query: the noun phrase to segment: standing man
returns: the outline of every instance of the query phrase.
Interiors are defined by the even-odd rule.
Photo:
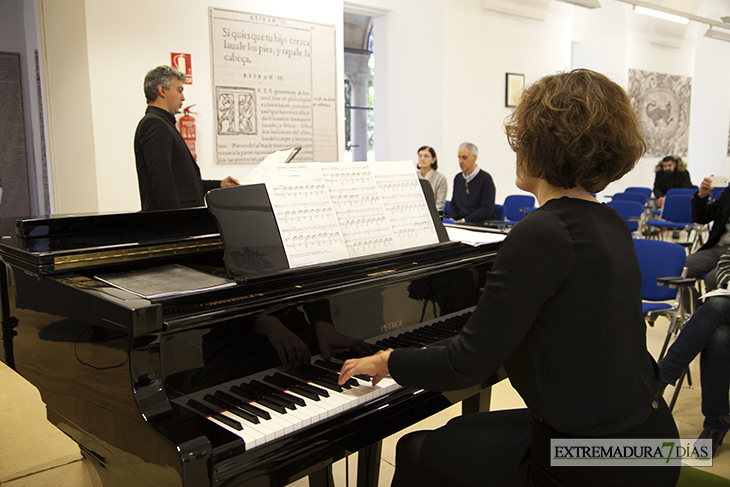
[[[448,216],[457,223],[479,223],[489,220],[496,220],[496,215],[494,210],[495,186],[489,173],[480,169],[476,164],[478,149],[473,143],[465,142],[459,146],[458,153],[459,163],[462,173],[456,175],[454,179],[453,190]]]
[[[173,209],[204,206],[204,194],[211,189],[235,186],[239,184],[237,180],[229,176],[222,181],[212,180],[202,180],[200,170],[188,147],[175,125],[175,114],[179,113],[184,100],[183,89],[184,73],[167,66],[160,66],[147,73],[144,82],[144,91],[148,106],[145,115],[138,124],[134,140],[134,147],[142,211]]]

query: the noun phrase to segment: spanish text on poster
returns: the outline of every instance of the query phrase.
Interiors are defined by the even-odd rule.
[[[234,11],[209,8],[214,106],[216,110],[216,162],[220,164],[243,163],[258,163],[273,151],[295,146],[302,146],[297,161],[338,161],[335,53],[335,26]]]

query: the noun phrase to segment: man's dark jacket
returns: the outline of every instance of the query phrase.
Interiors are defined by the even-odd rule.
[[[134,140],[134,147],[141,202],[143,211],[173,209],[204,206],[204,196],[207,191],[220,187],[220,181],[202,180],[200,170],[185,141],[175,126],[175,115],[155,106],[148,106],[145,115],[138,124]]]

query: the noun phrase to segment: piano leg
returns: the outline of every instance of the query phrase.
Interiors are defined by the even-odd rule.
[[[462,415],[464,415],[479,412],[488,412],[490,407],[491,395],[491,386],[471,396],[462,401]]]
[[[382,441],[378,441],[357,452],[358,454],[357,487],[378,487],[381,455],[382,451]]]
[[[331,464],[313,473],[308,476],[309,482],[309,487],[335,487],[332,470],[332,466]]]

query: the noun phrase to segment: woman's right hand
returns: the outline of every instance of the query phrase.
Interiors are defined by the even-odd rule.
[[[343,366],[340,372],[338,383],[342,385],[350,378],[356,375],[365,374],[372,377],[372,385],[376,385],[381,379],[389,375],[388,362],[392,349],[388,349],[384,351],[380,351],[373,355],[367,357],[356,359],[348,359]]]

